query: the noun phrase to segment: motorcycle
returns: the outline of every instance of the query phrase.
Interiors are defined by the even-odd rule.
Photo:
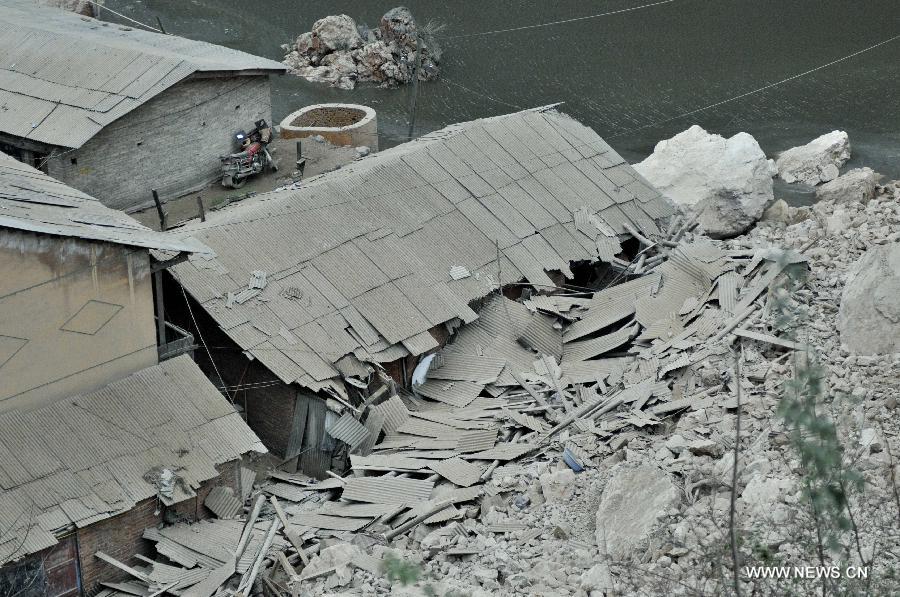
[[[264,119],[254,122],[254,127],[250,132],[240,131],[236,133],[234,137],[241,151],[220,157],[222,164],[222,185],[231,188],[241,188],[246,182],[249,177],[267,170],[277,171],[277,167],[267,148],[272,139],[272,130]]]

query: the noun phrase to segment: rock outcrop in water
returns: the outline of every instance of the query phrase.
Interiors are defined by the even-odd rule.
[[[57,8],[75,13],[83,16],[96,17],[98,10],[95,4],[87,0],[35,0],[37,4]],[[101,6],[104,2],[101,0],[97,3]]]
[[[441,51],[431,35],[418,26],[409,10],[404,7],[397,7],[384,14],[376,30],[358,24],[348,15],[329,16],[315,22],[311,31],[301,34],[293,45],[282,46],[288,52],[283,61],[291,73],[315,82],[320,82],[344,89],[353,89],[358,82],[371,82],[384,87],[392,87],[411,82],[416,71],[419,80],[437,79]],[[415,69],[417,47],[419,65]]]
[[[773,188],[774,164],[766,157],[756,140],[748,133],[740,133],[728,139],[709,133],[696,125],[670,139],[659,142],[650,156],[633,167],[687,213],[700,212],[699,223],[706,234],[714,238],[728,238],[744,232],[761,217],[766,207],[774,201]]]
[[[848,134],[843,131],[832,131],[813,140],[805,145],[788,149],[777,158],[776,163],[779,177],[788,183],[801,182],[812,186],[838,178],[840,168],[850,159],[850,144]]]

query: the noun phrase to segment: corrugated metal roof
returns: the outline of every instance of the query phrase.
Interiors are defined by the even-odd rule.
[[[74,148],[80,147],[104,127],[190,75],[197,72],[256,73],[283,73],[286,67],[277,62],[216,45],[95,20],[25,0],[0,0],[0,56],[4,57],[0,70],[0,105],[13,107],[0,112],[0,131],[52,145]]]
[[[275,316],[274,335],[282,326],[292,332],[339,309],[346,321],[336,320],[338,327],[321,326],[339,337],[325,345],[308,340],[312,352],[331,364],[350,352],[362,361],[386,362],[431,351],[435,343],[426,336],[427,330],[459,320],[470,323],[477,317],[467,305],[496,291],[500,277],[505,284],[523,278],[543,288],[555,285],[546,272],[554,269],[568,273],[570,262],[598,258],[597,244],[575,228],[572,214],[582,209],[599,227],[607,226],[596,212],[603,208],[613,219],[608,231],[624,232],[623,223],[641,227],[613,204],[607,195],[618,187],[615,180],[636,180],[637,176],[594,132],[557,111],[537,109],[452,126],[370,156],[337,170],[299,183],[298,187],[261,195],[208,214],[206,223],[192,222],[181,230],[202,240],[216,252],[214,261],[199,269],[193,262],[173,269],[179,280],[226,331],[235,326],[236,311],[253,323]],[[266,289],[260,296],[222,311],[228,292],[240,292],[251,270],[270,271],[272,280],[298,272],[315,289],[301,310],[296,299]],[[429,377],[492,384],[502,372],[492,364],[479,368],[470,351],[468,362],[453,373],[446,365]],[[244,345],[248,334],[231,337],[286,382],[303,383],[296,371],[271,351]],[[495,350],[504,360],[524,364],[530,351],[515,345],[524,323],[496,342]],[[311,372],[306,361],[297,359],[298,366],[322,383],[341,374],[323,367]],[[550,348],[541,334],[537,348],[557,354],[555,337]],[[639,201],[628,193],[625,202]],[[590,159],[590,168],[577,167]],[[659,195],[646,201],[664,201]],[[605,159],[597,162],[602,147]]]
[[[402,400],[398,396],[394,395],[384,402],[372,408],[378,411],[383,415],[383,430],[387,433],[393,433],[402,425],[403,425],[410,416],[409,412]]]
[[[182,499],[194,495],[190,488],[218,475],[215,466],[238,458],[249,451],[266,451],[258,438],[186,355],[140,371],[87,394],[68,398],[47,407],[23,413],[12,411],[0,415],[0,454],[4,455],[0,480],[5,488],[0,494],[0,524],[12,539],[0,545],[0,564],[56,543],[37,525],[42,512],[50,512],[53,524],[70,523],[82,526],[128,511],[139,501],[157,495],[157,486],[144,478],[163,468],[171,468],[189,490],[176,492]],[[226,505],[220,496],[213,494],[208,505]],[[38,450],[32,443],[36,436],[45,436]]]
[[[343,415],[329,427],[326,428],[326,432],[332,437],[347,443],[351,450],[354,450],[370,437],[369,430],[348,412]]]
[[[108,242],[117,244],[170,251],[208,252],[207,248],[195,240],[177,237],[171,234],[153,231],[122,212],[105,207],[97,200],[50,177],[43,173],[0,152],[0,227],[59,236]]]
[[[591,358],[608,352],[620,346],[625,343],[636,335],[638,331],[638,326],[632,325],[597,338],[569,343],[565,344],[564,348],[563,357],[564,361],[572,361],[587,360]]]
[[[430,498],[434,485],[432,481],[383,476],[385,477],[363,477],[350,478],[344,486],[341,499],[370,503],[387,504],[405,504],[409,505],[426,501]]]
[[[223,519],[234,518],[241,510],[243,506],[243,500],[238,499],[232,488],[223,486],[217,486],[211,490],[204,501],[204,505],[215,514],[218,518]]]
[[[510,443],[502,443],[492,448],[475,453],[465,454],[465,458],[477,460],[499,460],[503,461],[514,460],[534,449],[536,446],[532,444]]]
[[[497,438],[497,429],[479,430],[462,433],[459,434],[456,445],[456,450],[463,453],[483,451],[494,446]]]
[[[484,385],[466,381],[427,380],[424,384],[419,385],[415,387],[415,391],[422,396],[457,407],[464,407],[471,403],[475,398],[479,396],[484,387]]]
[[[428,466],[432,470],[451,482],[462,487],[468,487],[477,483],[484,471],[481,467],[457,457],[439,461],[432,461]]]

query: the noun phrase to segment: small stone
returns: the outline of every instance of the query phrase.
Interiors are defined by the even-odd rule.
[[[570,468],[553,472],[544,473],[539,478],[541,489],[544,496],[548,503],[556,502],[566,500],[572,497],[576,480],[576,475]]]

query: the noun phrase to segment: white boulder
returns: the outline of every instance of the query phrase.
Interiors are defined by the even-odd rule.
[[[312,46],[321,54],[336,50],[350,50],[361,47],[364,42],[358,31],[355,21],[346,14],[325,17],[316,21],[312,28]]]
[[[900,352],[900,242],[872,247],[851,267],[841,299],[838,321],[841,341],[852,353],[862,355],[886,354]]]
[[[688,213],[700,212],[699,224],[706,234],[714,238],[725,238],[741,234],[761,217],[766,207],[774,200],[772,179],[775,174],[774,163],[768,159],[754,138],[746,133],[739,133],[728,139],[711,133],[696,125],[670,139],[659,142],[650,156],[633,167],[658,189]]]
[[[788,183],[801,182],[812,186],[835,179],[839,174],[839,169],[850,159],[850,145],[848,133],[842,131],[832,131],[813,140],[805,145],[788,149],[777,158],[776,165],[779,177]]]
[[[629,463],[622,463],[612,469],[610,478],[604,489],[596,517],[596,539],[601,550],[614,560],[626,559],[637,549],[644,545],[669,510],[679,503],[680,495],[668,474],[656,467],[648,464],[634,466]]]
[[[856,203],[867,204],[875,195],[879,175],[869,168],[865,167],[851,170],[829,182],[822,185],[816,189],[816,197],[818,201],[828,201],[836,204],[845,203]]]

